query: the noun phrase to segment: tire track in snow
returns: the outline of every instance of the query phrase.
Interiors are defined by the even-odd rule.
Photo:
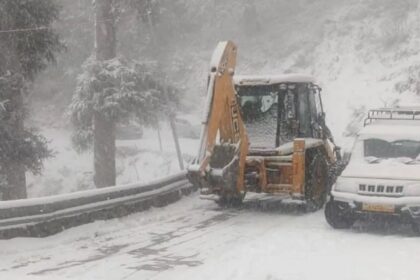
[[[47,268],[39,270],[29,273],[29,275],[45,275],[60,271],[82,266],[92,263],[99,262],[107,258],[111,258],[118,255],[127,255],[137,259],[141,259],[142,264],[138,266],[131,266],[127,268],[137,271],[143,270],[158,271],[166,270],[180,265],[193,266],[199,265],[203,262],[197,259],[199,253],[186,256],[181,256],[171,253],[167,253],[167,251],[183,245],[203,236],[203,232],[209,232],[208,228],[228,220],[236,214],[211,210],[207,210],[211,213],[209,218],[204,219],[198,223],[184,216],[169,221],[166,223],[176,223],[181,222],[181,225],[169,230],[162,232],[151,231],[146,233],[149,235],[148,240],[140,242],[111,245],[106,245],[116,239],[112,238],[106,238],[101,243],[106,244],[98,244],[98,248],[95,249],[95,254],[84,259],[68,260]],[[132,237],[130,231],[129,236],[122,236],[118,237],[117,244],[121,240]],[[187,214],[194,215],[194,213],[185,213]]]

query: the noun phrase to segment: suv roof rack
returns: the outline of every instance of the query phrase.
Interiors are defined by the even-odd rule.
[[[381,108],[377,109],[369,110],[367,118],[364,121],[364,126],[370,124],[376,120],[416,120],[420,121],[420,107],[398,107],[394,108]]]

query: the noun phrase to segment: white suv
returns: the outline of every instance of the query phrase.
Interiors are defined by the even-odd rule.
[[[411,223],[418,232],[420,223],[420,107],[414,108],[399,108],[371,110],[365,122],[365,126],[359,133],[354,145],[349,163],[337,180],[331,191],[331,195],[325,209],[326,220],[333,228],[349,228],[360,216],[385,215],[398,216],[404,221]]]

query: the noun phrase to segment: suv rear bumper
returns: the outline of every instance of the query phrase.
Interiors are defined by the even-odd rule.
[[[413,221],[420,222],[420,197],[389,197],[371,196],[359,195],[359,194],[331,191],[331,195],[333,200],[341,203],[347,206],[352,213],[358,215],[367,215],[371,214],[373,215],[377,214],[380,215],[399,216],[406,219]],[[395,210],[393,212],[383,211],[385,212],[377,211],[367,211],[363,209],[363,204],[384,205],[389,206],[393,206]]]

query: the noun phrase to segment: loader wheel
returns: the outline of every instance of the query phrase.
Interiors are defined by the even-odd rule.
[[[327,221],[329,225],[336,229],[347,229],[351,227],[354,223],[356,219],[355,217],[347,207],[332,199],[328,201],[326,205],[324,214]]]
[[[415,236],[420,236],[420,221],[414,221],[414,219],[411,223],[411,227],[413,232]]]
[[[225,193],[220,195],[220,199],[215,202],[221,207],[226,208],[233,207],[237,207],[241,206],[244,198],[244,195],[238,194]]]
[[[328,165],[324,157],[321,153],[317,152],[308,156],[308,163],[306,166],[305,194],[306,206],[306,211],[311,212],[318,210],[323,207],[325,203],[327,195],[328,189]]]

